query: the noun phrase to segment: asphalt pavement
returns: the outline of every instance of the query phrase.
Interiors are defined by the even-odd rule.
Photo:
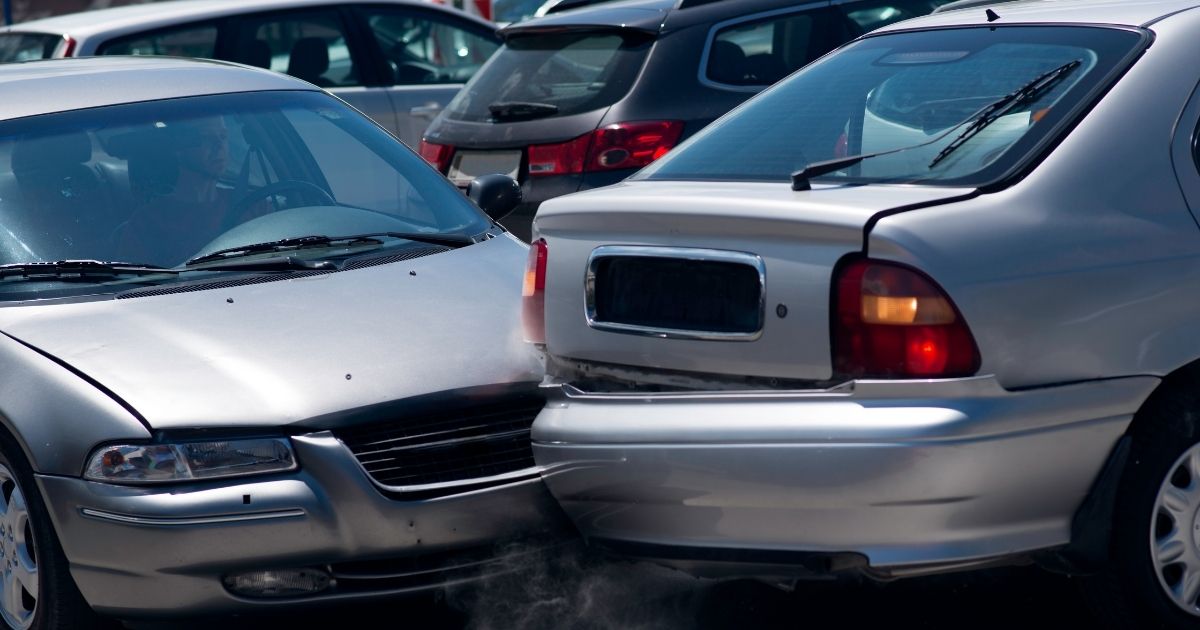
[[[906,579],[887,583],[859,580],[803,582],[790,591],[752,581],[702,581],[662,567],[618,561],[603,561],[567,554],[531,571],[508,574],[479,584],[429,596],[409,597],[375,603],[283,611],[276,614],[172,622],[156,626],[175,629],[219,627],[223,630],[271,627],[335,629],[367,627],[443,630],[574,629],[731,630],[840,627],[991,628],[1092,627],[1095,623],[1079,592],[1078,579],[1052,574],[1030,566]]]

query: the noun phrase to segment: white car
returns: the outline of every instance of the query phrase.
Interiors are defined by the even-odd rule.
[[[457,10],[414,0],[388,0],[354,3],[325,0],[261,0],[249,4],[219,0],[179,0],[105,9],[31,21],[0,29],[0,62],[100,55],[162,55],[222,59],[284,72],[324,88],[357,108],[414,148],[429,122],[500,45],[492,23]]]

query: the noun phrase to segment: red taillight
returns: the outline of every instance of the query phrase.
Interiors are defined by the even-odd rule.
[[[68,58],[72,56],[75,50],[76,42],[70,35],[63,35],[60,47],[61,52],[57,57],[64,58]]]
[[[587,172],[641,168],[665,155],[678,141],[683,129],[683,123],[679,121],[648,121],[611,124],[564,143],[545,145],[534,145],[529,147],[529,175],[534,176],[576,174]]]
[[[522,291],[524,337],[527,342],[545,344],[545,327],[544,298],[548,251],[545,239],[539,239],[530,244]]]
[[[980,357],[970,330],[950,299],[930,278],[915,270],[898,264],[867,260],[857,260],[841,268],[836,279],[833,342],[833,361],[835,371],[843,376],[889,378],[934,378],[972,375],[979,369]]]
[[[444,174],[448,171],[450,161],[454,151],[454,146],[432,143],[422,139],[419,145],[419,155]]]

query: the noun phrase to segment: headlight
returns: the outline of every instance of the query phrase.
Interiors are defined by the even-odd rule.
[[[90,480],[133,484],[184,481],[248,475],[292,470],[297,467],[290,443],[286,438],[259,438],[221,441],[185,442],[169,444],[112,445],[98,448],[90,458],[84,476]]]

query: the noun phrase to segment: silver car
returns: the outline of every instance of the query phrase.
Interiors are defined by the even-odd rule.
[[[368,2],[339,2],[331,0],[259,0],[233,3],[227,0],[178,0],[96,10],[26,22],[0,30],[0,62],[100,55],[162,55],[224,59],[284,72],[326,88],[375,120],[413,148],[430,122],[500,45],[492,23],[456,10],[417,0],[372,0]]]
[[[527,336],[545,349],[552,400],[534,423],[534,450],[551,490],[592,543],[711,575],[745,575],[784,580],[849,571],[885,579],[1029,560],[1057,570],[1087,575],[1116,622],[1189,626],[1200,623],[1200,287],[1200,171],[1198,167],[1200,12],[1195,1],[1095,2],[1061,0],[956,11],[891,25],[826,56],[733,112],[621,185],[551,200],[538,213],[525,284]]]
[[[142,57],[109,57],[0,66],[0,94],[21,94],[0,109],[0,411],[0,620],[15,628],[76,628],[89,609],[121,617],[271,609],[297,602],[343,601],[433,588],[511,566],[490,563],[495,545],[513,538],[552,542],[565,521],[534,470],[528,430],[540,406],[538,357],[521,339],[517,290],[526,249],[417,156],[359,113],[310,84],[276,73],[223,63]],[[480,179],[475,194],[497,216],[515,204],[511,179]]]

